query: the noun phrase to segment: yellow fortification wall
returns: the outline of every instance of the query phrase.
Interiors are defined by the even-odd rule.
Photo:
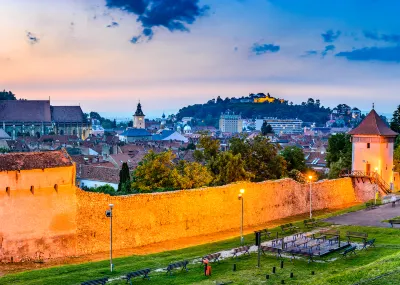
[[[244,227],[264,224],[273,220],[308,212],[309,206],[309,185],[300,184],[290,179],[276,181],[268,181],[260,183],[241,183],[218,187],[150,194],[142,194],[126,196],[112,197],[108,195],[93,193],[77,190],[77,255],[105,251],[109,250],[109,219],[105,217],[105,211],[110,203],[114,204],[113,217],[113,248],[118,249],[128,248],[185,237],[189,237],[214,233],[239,228],[240,224],[241,203],[237,200],[240,188],[245,188],[244,201]],[[351,179],[345,179],[331,180],[313,183],[313,209],[337,208],[357,201]]]
[[[0,171],[0,262],[16,262],[51,258],[76,255],[76,205],[75,166],[63,167],[27,170],[13,171]]]

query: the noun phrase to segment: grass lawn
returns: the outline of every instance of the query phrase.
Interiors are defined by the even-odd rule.
[[[345,231],[360,231],[367,232],[370,238],[376,238],[376,247],[361,251],[357,251],[357,255],[346,258],[342,258],[337,252],[326,257],[329,262],[321,260],[310,264],[304,259],[298,259],[291,263],[288,258],[284,258],[284,269],[279,268],[280,262],[273,255],[261,256],[261,267],[257,269],[257,253],[233,259],[222,260],[219,264],[212,264],[213,277],[204,277],[203,268],[200,264],[190,264],[188,273],[176,269],[171,277],[162,272],[150,272],[151,281],[139,279],[134,280],[133,284],[216,284],[216,281],[232,281],[236,284],[281,284],[281,280],[285,280],[285,284],[309,284],[313,285],[338,284],[354,284],[360,281],[370,281],[362,284],[399,284],[400,272],[400,229],[348,226],[339,226],[344,240]],[[115,269],[112,275],[109,271],[109,261],[105,261],[55,267],[7,275],[0,279],[0,284],[44,285],[49,284],[78,284],[84,281],[105,277],[115,278],[132,271],[147,268],[165,268],[169,263],[184,260],[192,260],[213,252],[234,248],[238,246],[238,238],[179,250],[141,256],[133,256],[114,259]],[[254,235],[247,235],[244,243],[254,244]],[[339,213],[357,210],[364,206],[356,206]],[[117,280],[109,284],[126,284],[126,281]],[[276,274],[272,274],[272,266],[278,267]],[[235,263],[238,268],[235,272],[231,269]],[[294,279],[289,278],[290,272],[294,272]],[[270,280],[265,279],[266,274],[270,274]],[[385,274],[380,279],[372,280],[372,279]],[[272,229],[273,234],[279,229]],[[315,274],[311,275],[312,270]]]

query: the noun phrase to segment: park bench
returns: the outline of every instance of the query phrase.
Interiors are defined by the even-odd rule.
[[[370,202],[366,202],[365,206],[366,204],[366,210],[369,210],[377,208],[376,207],[375,203],[371,201]]]
[[[389,224],[390,223],[392,228],[394,228],[395,223],[396,224],[400,224],[400,220],[389,220]]]
[[[312,228],[317,226],[318,222],[313,218],[312,219],[308,219],[304,220],[304,226],[307,228]]]
[[[334,230],[330,229],[330,230],[321,231],[320,234],[330,238],[327,239],[330,245],[331,245],[335,242],[339,242],[340,236],[340,231],[338,230]]]
[[[268,231],[268,229],[263,229],[259,231],[261,235],[261,240],[264,236],[266,238],[270,238],[271,232]]]
[[[188,271],[187,266],[189,262],[187,261],[180,261],[182,262],[178,262],[169,264],[166,270],[167,270],[167,274],[170,273],[168,274],[172,275],[172,271],[173,269],[182,268],[182,270],[184,270]]]
[[[344,250],[345,251],[340,254],[344,257],[348,257],[346,256],[352,254],[356,255],[355,249],[356,251],[356,246],[352,246],[348,248]]]
[[[288,231],[293,233],[294,232],[298,230],[300,228],[298,227],[293,225],[292,223],[288,223],[288,224],[281,225],[282,233],[288,232]]]
[[[87,282],[82,282],[81,285],[104,285],[108,282],[108,278],[106,277],[104,278],[94,280],[86,281]]]
[[[151,278],[147,275],[150,273],[150,269],[148,267],[147,269],[139,270],[132,272],[129,273],[124,276],[123,279],[126,279],[131,285],[132,283],[131,279],[137,277],[143,276],[143,279],[147,279],[149,280]]]
[[[203,260],[207,259],[209,261],[218,262],[219,264],[219,259],[221,255],[221,253],[215,253],[213,254],[209,254],[203,257]]]
[[[362,250],[363,249],[367,249],[367,247],[375,247],[374,242],[375,244],[376,239],[375,238],[370,240],[369,240],[365,242],[364,242]]]
[[[242,246],[234,249],[233,250],[233,257],[236,257],[237,258],[239,253],[242,253],[243,255],[247,253],[249,256],[250,254],[249,252],[250,246]]]
[[[359,238],[363,240],[363,242],[366,242],[367,237],[368,239],[368,235],[367,233],[357,232],[353,232],[347,231],[346,234],[347,240],[348,238],[348,243],[350,243],[350,238]]]
[[[262,253],[265,255],[265,251],[266,252],[276,253],[276,258],[281,257],[281,254],[282,250],[278,248],[266,246],[261,246]]]

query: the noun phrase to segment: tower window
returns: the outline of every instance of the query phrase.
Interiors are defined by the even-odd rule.
[[[370,149],[370,143],[367,143],[367,148]]]

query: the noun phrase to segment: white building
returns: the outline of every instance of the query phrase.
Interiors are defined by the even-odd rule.
[[[241,133],[243,129],[243,121],[240,114],[238,115],[233,114],[235,113],[228,110],[225,113],[221,114],[219,122],[219,128],[221,132],[228,133]]]
[[[264,121],[271,126],[275,134],[299,134],[303,133],[303,129],[302,127],[303,121],[298,119],[283,119],[271,118],[268,118],[264,119],[257,119],[256,122],[256,130],[261,131],[261,128],[264,122]]]
[[[393,156],[395,139],[398,134],[390,129],[377,113],[374,108],[360,124],[358,127],[350,131],[349,134],[352,135],[352,171],[359,171],[366,174],[366,176],[372,176],[376,174],[380,175],[383,180],[388,184],[393,183]]]

